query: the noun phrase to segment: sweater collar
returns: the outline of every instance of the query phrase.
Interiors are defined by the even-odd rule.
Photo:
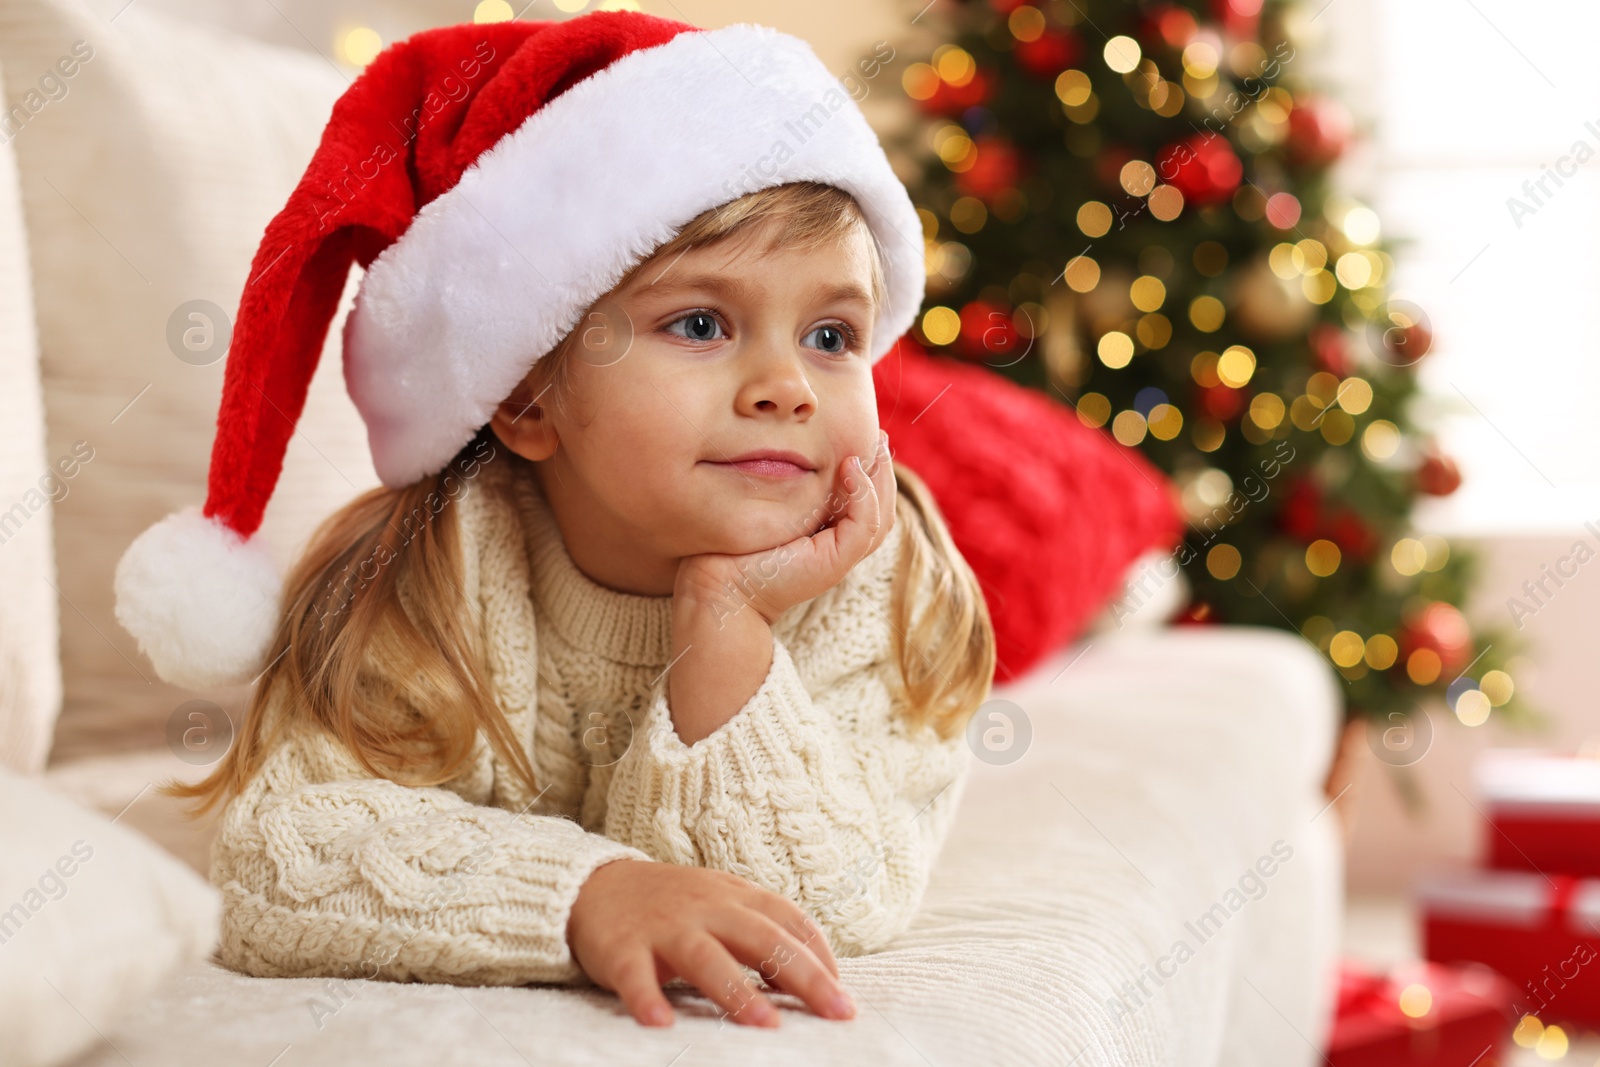
[[[510,479],[526,537],[531,569],[532,594],[555,630],[574,647],[619,663],[634,665],[663,665],[670,659],[672,595],[646,596],[615,591],[593,580],[577,567],[566,547],[550,505],[529,463],[521,460]]]

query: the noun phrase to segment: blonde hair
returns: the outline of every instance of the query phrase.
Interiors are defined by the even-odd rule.
[[[284,610],[236,742],[207,777],[191,785],[171,779],[159,788],[164,794],[199,802],[189,814],[195,818],[244,788],[289,727],[313,723],[338,739],[370,774],[414,786],[441,785],[460,774],[480,731],[533,794],[541,789],[528,756],[515,739],[495,699],[458,577],[463,552],[453,498],[482,462],[495,462],[499,442],[487,424],[439,473],[397,490],[377,486],[323,519],[285,578]],[[913,472],[896,462],[896,522],[908,530],[892,583],[890,620],[895,636],[895,685],[907,720],[949,739],[959,733],[988,694],[996,662],[993,626],[977,579],[955,546],[928,488]],[[803,182],[762,189],[699,215],[618,283],[619,289],[650,262],[732,238],[768,220],[776,224],[773,243],[805,249],[845,238],[866,221],[852,196],[832,186]],[[568,366],[581,331],[575,328],[523,379],[534,395],[560,408],[567,402]],[[872,286],[877,307],[885,299],[882,251],[873,241]],[[926,604],[913,603],[912,590],[930,589]],[[395,708],[429,709],[427,714],[406,716]],[[278,714],[267,720],[279,693]]]

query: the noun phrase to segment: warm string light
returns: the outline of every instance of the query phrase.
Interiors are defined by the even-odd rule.
[[[1401,990],[1398,999],[1398,1007],[1408,1018],[1423,1018],[1432,1010],[1433,998],[1431,989],[1424,984],[1414,983]]]
[[[366,67],[382,50],[384,43],[380,35],[372,27],[358,26],[346,31],[337,38],[336,50],[340,58],[346,63],[355,67]]]
[[[1564,1058],[1569,1049],[1569,1040],[1563,1028],[1558,1025],[1544,1023],[1536,1016],[1529,1014],[1521,1018],[1513,1032],[1513,1042],[1520,1047],[1530,1049],[1542,1059],[1553,1060]]]

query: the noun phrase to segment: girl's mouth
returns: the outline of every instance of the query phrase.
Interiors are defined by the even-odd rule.
[[[776,478],[795,478],[811,473],[811,471],[792,462],[778,459],[763,458],[733,462],[723,462],[709,461],[714,466],[743,473]]]
[[[717,466],[738,471],[743,474],[785,479],[794,478],[813,472],[815,465],[803,454],[787,450],[767,448],[749,451],[719,460],[709,460]]]

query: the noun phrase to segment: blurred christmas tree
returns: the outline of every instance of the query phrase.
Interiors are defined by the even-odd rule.
[[[1305,87],[1292,3],[1248,0],[1131,3],[1121,0],[961,0],[930,15],[949,23],[948,42],[905,69],[902,85],[929,118],[902,148],[924,161],[912,188],[929,241],[929,301],[913,335],[933,352],[986,363],[1007,376],[1065,399],[1085,422],[1142,451],[1175,479],[1191,524],[1177,559],[1195,592],[1185,621],[1257,624],[1295,630],[1324,652],[1345,679],[1348,712],[1388,724],[1437,694],[1470,726],[1496,715],[1525,726],[1539,717],[1518,700],[1504,661],[1514,649],[1507,634],[1474,632],[1459,610],[1475,570],[1469,554],[1408,524],[1418,494],[1449,495],[1461,481],[1456,466],[1409,418],[1416,366],[1432,346],[1429,323],[1418,307],[1386,296],[1394,264],[1373,210],[1330,187],[1329,170],[1350,141],[1353,123],[1340,103]]]

